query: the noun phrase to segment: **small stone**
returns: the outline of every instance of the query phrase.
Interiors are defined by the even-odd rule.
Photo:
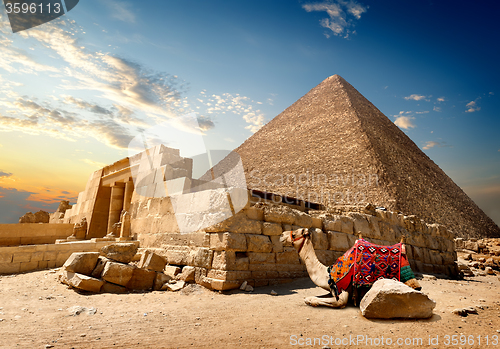
[[[245,289],[247,285],[247,281],[245,281],[241,284],[240,289],[241,290],[245,290]]]
[[[250,292],[254,290],[254,288],[250,285],[246,285],[245,290],[246,292]]]
[[[46,343],[45,348],[52,348],[55,346],[48,344],[47,345]]]
[[[137,252],[138,246],[134,243],[115,243],[102,247],[100,253],[104,256],[109,259],[119,262],[124,263],[130,263]]]
[[[273,296],[279,295],[278,294],[276,291],[272,290],[271,293],[272,297]]]
[[[490,267],[489,266],[485,268],[485,270],[486,274],[491,275],[495,275],[495,274],[494,270]]]
[[[78,306],[74,306],[67,309],[71,316],[75,316],[79,315],[87,310],[85,307]]]

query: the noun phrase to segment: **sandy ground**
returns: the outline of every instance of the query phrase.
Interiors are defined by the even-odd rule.
[[[257,288],[251,293],[236,291],[221,293],[210,291],[193,284],[179,292],[132,293],[123,295],[107,294],[90,295],[78,293],[57,282],[54,269],[11,276],[0,276],[0,348],[119,348],[274,348],[307,347],[353,348],[374,347],[378,340],[378,347],[433,348],[500,348],[500,339],[495,342],[495,336],[500,337],[500,280],[495,276],[473,277],[463,281],[421,279],[424,292],[437,302],[433,317],[427,320],[369,320],[361,316],[359,309],[351,305],[341,310],[306,306],[302,298],[311,295],[323,295],[324,291],[314,286],[307,277],[287,284]],[[467,306],[478,306],[479,314],[463,318],[450,312],[454,309]],[[68,309],[75,306],[97,309],[93,316],[86,311],[78,315],[71,315]],[[474,345],[460,343],[460,335],[465,335],[469,341],[474,340]],[[407,345],[397,345],[397,339],[406,340]],[[429,338],[434,338],[434,344],[429,346]],[[270,294],[272,290],[278,292],[277,297]],[[393,345],[387,345],[389,337]],[[455,346],[452,341],[457,334]],[[446,346],[447,337],[451,344]],[[314,345],[307,345],[308,339]]]

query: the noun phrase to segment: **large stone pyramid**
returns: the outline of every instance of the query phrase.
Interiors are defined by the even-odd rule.
[[[276,117],[236,149],[242,159],[249,189],[255,189],[330,205],[348,205],[370,203],[407,214],[414,214],[431,223],[435,222],[443,224],[461,236],[500,236],[500,229],[414,142],[370,102],[340,76],[334,75],[325,80]]]

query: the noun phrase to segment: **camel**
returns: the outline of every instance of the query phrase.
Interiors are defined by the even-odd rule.
[[[352,282],[352,278],[348,280],[349,284],[345,289],[340,290],[340,294],[338,294],[337,286],[332,281],[330,275],[330,268],[321,263],[317,257],[311,239],[311,234],[307,228],[302,228],[294,231],[285,231],[281,236],[280,241],[290,243],[297,251],[306,268],[309,275],[314,284],[330,293],[326,295],[317,297],[316,296],[306,297],[304,300],[307,305],[314,306],[325,306],[335,308],[344,308],[352,297],[354,289]],[[404,283],[415,289],[420,290],[421,288],[417,281],[413,278]],[[405,250],[403,237],[401,242],[402,250]],[[359,234],[359,238],[362,239],[361,234]]]

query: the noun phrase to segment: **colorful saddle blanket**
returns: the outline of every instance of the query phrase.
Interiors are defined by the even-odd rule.
[[[415,277],[414,276],[409,264],[402,244],[400,243],[390,246],[382,246],[371,243],[363,239],[358,239],[353,247],[337,260],[333,265],[328,268],[330,287],[336,292],[340,293],[347,288],[352,280],[353,286],[370,286],[376,281],[381,278],[386,278],[404,282]]]

